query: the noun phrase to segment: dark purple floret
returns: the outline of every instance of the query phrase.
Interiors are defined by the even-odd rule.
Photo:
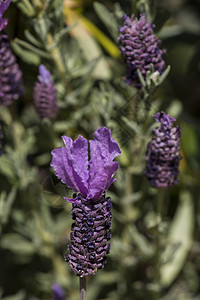
[[[172,127],[173,123],[176,119],[168,115],[163,112],[161,112],[154,115],[155,121],[160,122],[160,126],[154,130],[155,136],[152,140],[147,147],[146,164],[146,175],[148,179],[149,184],[153,187],[158,188],[162,187],[166,188],[174,186],[178,183],[178,178],[179,170],[178,172],[179,163],[181,159],[180,152],[180,142],[181,132],[180,126]]]
[[[22,94],[23,93],[22,80],[22,73],[16,61],[16,59],[11,49],[8,37],[5,33],[1,32],[0,33],[0,105],[6,106],[10,105],[13,101],[17,100]]]
[[[57,96],[56,89],[52,80],[51,79],[51,75],[44,65],[40,65],[39,69],[39,73],[38,80],[36,83],[34,90],[34,101],[36,110],[39,115],[42,119],[46,118],[50,119],[56,117],[57,113],[58,113]]]
[[[121,18],[124,20],[124,24],[119,29],[119,33],[120,33],[118,38],[120,46],[120,50],[122,54],[125,58],[126,66],[127,64],[126,81],[128,85],[133,85],[140,90],[141,86],[137,73],[137,69],[140,70],[144,78],[146,77],[146,72],[150,69],[150,65],[153,64],[154,70],[162,74],[165,69],[165,63],[162,57],[166,50],[161,50],[160,47],[161,41],[154,35],[153,30],[153,24],[148,22],[148,20],[145,14],[141,14],[139,19],[135,18],[133,14],[130,18],[125,15]]]
[[[71,229],[75,234],[71,235],[71,239],[66,256],[66,260],[73,271],[79,276],[91,276],[95,274],[99,269],[103,268],[105,261],[105,256],[109,253],[110,249],[110,245],[108,241],[111,237],[111,210],[110,212],[111,207],[107,205],[108,199],[103,195],[98,201],[96,200],[85,201],[82,196],[81,199],[76,198],[75,204],[73,206],[72,211],[73,215],[76,215],[76,220],[74,224]],[[83,219],[87,215],[88,217],[86,225]],[[88,228],[87,224],[90,226]]]
[[[65,300],[66,298],[65,299],[66,294],[65,291],[59,284],[55,283],[52,285],[53,299],[54,300]]]

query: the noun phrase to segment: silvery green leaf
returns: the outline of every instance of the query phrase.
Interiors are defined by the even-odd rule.
[[[106,27],[109,31],[114,39],[116,39],[118,34],[118,24],[114,16],[102,3],[98,2],[94,2],[93,7],[94,5],[94,9],[98,16],[105,25]]]
[[[180,195],[180,202],[170,228],[167,240],[167,246],[165,250],[162,254],[161,259],[163,263],[160,269],[161,279],[161,283],[164,287],[168,287],[175,279],[183,268],[186,259],[191,247],[193,239],[194,221],[194,210],[191,195],[187,190],[183,190]]]
[[[36,13],[34,7],[32,6],[30,1],[28,0],[16,0],[12,1],[15,2],[20,9],[21,9],[23,13],[27,15],[29,17],[33,17],[35,14]]]
[[[37,65],[41,64],[40,63],[40,57],[36,54],[30,51],[26,50],[14,41],[11,41],[11,45],[15,53],[24,61],[30,64]]]
[[[13,188],[7,195],[3,194],[0,195],[0,225],[6,224],[8,221],[9,216],[10,216],[12,205],[15,199],[16,195],[16,189]]]
[[[72,30],[77,24],[75,21],[75,23],[71,25],[64,28],[55,35],[55,41],[57,45],[65,36],[65,35],[69,33],[71,29]]]
[[[26,39],[34,45],[40,48],[42,47],[42,43],[38,41],[39,40],[35,37],[34,36],[28,29],[25,29],[24,33],[26,38],[28,38]]]
[[[29,50],[34,53],[44,58],[48,58],[50,57],[48,53],[38,48],[27,42],[23,40],[21,40],[17,38],[16,37],[14,41],[15,43],[16,44],[24,48],[25,49]]]

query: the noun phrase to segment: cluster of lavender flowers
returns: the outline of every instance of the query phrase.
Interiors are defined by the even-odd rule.
[[[147,149],[146,162],[146,173],[148,180],[149,184],[153,187],[159,188],[162,187],[166,188],[171,187],[178,183],[178,171],[179,163],[181,159],[180,152],[180,139],[181,135],[180,130],[180,126],[172,127],[173,122],[177,120],[168,115],[163,112],[161,112],[154,115],[155,121],[160,122],[160,126],[154,130],[155,136],[152,140],[148,145]]]
[[[120,50],[122,54],[125,58],[125,62],[127,67],[126,78],[126,82],[131,85],[133,84],[136,88],[140,89],[142,87],[138,75],[137,70],[141,70],[140,71],[144,78],[146,78],[146,74],[149,69],[151,64],[153,65],[155,71],[157,71],[161,74],[165,69],[165,63],[162,57],[166,50],[162,50],[158,47],[160,47],[161,41],[154,35],[153,30],[153,24],[148,22],[148,20],[145,14],[141,14],[139,19],[135,18],[133,14],[130,18],[125,15],[122,17],[124,21],[123,26],[119,27],[119,33],[120,33],[118,38],[120,46]]]
[[[109,128],[103,127],[94,132],[94,140],[89,140],[89,146],[86,139],[80,136],[74,141],[70,138],[66,136],[62,136],[65,146],[52,151],[53,158],[51,164],[55,171],[58,178],[69,187],[73,189],[75,193],[72,199],[65,198],[67,201],[72,202],[72,217],[74,221],[71,227],[70,244],[65,258],[71,268],[77,275],[82,277],[94,275],[98,269],[102,269],[106,261],[106,255],[110,250],[110,245],[108,242],[111,238],[111,199],[105,195],[108,188],[116,179],[113,179],[114,172],[118,169],[118,163],[112,160],[121,153],[118,144],[112,137]],[[88,145],[90,148],[88,152]]]
[[[12,52],[7,34],[3,31],[7,25],[8,19],[2,18],[3,14],[6,10],[10,4],[11,0],[1,0],[0,3],[0,105],[8,106],[15,100],[16,100],[21,96],[23,91],[22,82],[22,73],[16,61],[14,54]]]
[[[39,116],[43,119],[43,118],[47,118],[49,119],[53,118],[57,115],[58,111],[57,98],[56,89],[52,80],[51,79],[51,75],[44,65],[40,65],[39,68],[39,73],[38,80],[35,85],[34,92],[34,101],[36,110]]]

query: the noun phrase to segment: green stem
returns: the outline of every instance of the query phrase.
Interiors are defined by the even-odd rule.
[[[80,277],[80,300],[86,300],[86,277]]]
[[[162,222],[163,208],[163,204],[165,196],[166,189],[164,188],[160,188],[158,189],[157,200],[157,231],[156,242],[155,261],[155,277],[154,281],[158,290],[155,296],[155,300],[158,300],[160,297],[160,275],[161,257],[161,240],[160,225]]]
[[[50,50],[48,50],[52,58],[59,73],[59,76],[63,82],[65,86],[67,91],[70,92],[71,90],[71,88],[69,84],[66,79],[66,71],[64,65],[63,59],[62,59],[60,51],[58,47],[57,47],[53,37],[49,32],[47,35],[47,48]]]

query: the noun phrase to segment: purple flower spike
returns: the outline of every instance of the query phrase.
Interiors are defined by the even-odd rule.
[[[22,94],[23,93],[22,78],[22,73],[16,61],[16,59],[11,49],[8,37],[5,33],[1,32],[0,33],[0,105],[6,106],[10,105],[13,101],[17,100]]]
[[[71,268],[77,275],[82,277],[87,276],[91,276],[95,274],[97,270],[103,268],[106,261],[106,255],[110,250],[110,245],[108,242],[111,238],[111,221],[112,217],[111,210],[111,199],[105,196],[107,189],[115,180],[113,176],[118,167],[118,163],[112,160],[121,153],[118,144],[114,141],[108,128],[103,127],[94,132],[94,140],[90,140],[88,144],[87,140],[80,136],[74,141],[68,137],[63,137],[65,147],[59,148],[52,151],[53,158],[51,164],[55,171],[57,177],[61,179],[65,184],[76,192],[73,196],[73,199],[65,199],[72,203],[72,218],[74,222],[71,227],[70,241],[65,259]],[[88,151],[88,146],[91,148]]]
[[[50,119],[56,117],[57,113],[58,115],[57,94],[56,89],[52,80],[51,79],[51,74],[46,68],[43,64],[39,66],[39,71],[38,80],[35,85],[34,92],[34,99],[35,107],[37,112],[41,118],[46,118]]]
[[[152,140],[148,145],[147,149],[146,162],[146,175],[148,179],[149,184],[153,187],[158,188],[162,187],[166,188],[174,186],[178,183],[178,171],[179,163],[181,159],[180,152],[180,142],[181,132],[180,126],[172,127],[173,123],[176,119],[168,115],[163,112],[161,112],[154,115],[155,121],[160,122],[160,126],[154,130],[155,136]]]
[[[0,0],[0,31],[2,31],[7,25],[8,21],[9,20],[5,19],[2,18],[3,14],[7,9],[10,4],[11,0]]]
[[[66,298],[65,299],[66,294],[64,290],[59,284],[55,283],[52,285],[53,299],[54,300],[65,300]]]
[[[132,85],[139,89],[142,87],[137,74],[137,69],[140,70],[144,78],[146,77],[146,72],[150,69],[150,65],[153,64],[154,68],[154,71],[158,71],[161,75],[165,69],[165,63],[162,57],[166,50],[159,49],[161,42],[153,33],[153,24],[149,23],[147,18],[145,14],[141,14],[139,19],[135,18],[133,14],[130,18],[125,15],[121,18],[124,20],[124,24],[119,29],[119,36],[118,38],[120,46],[120,50],[122,54],[125,58],[127,69],[126,80],[127,84]]]

